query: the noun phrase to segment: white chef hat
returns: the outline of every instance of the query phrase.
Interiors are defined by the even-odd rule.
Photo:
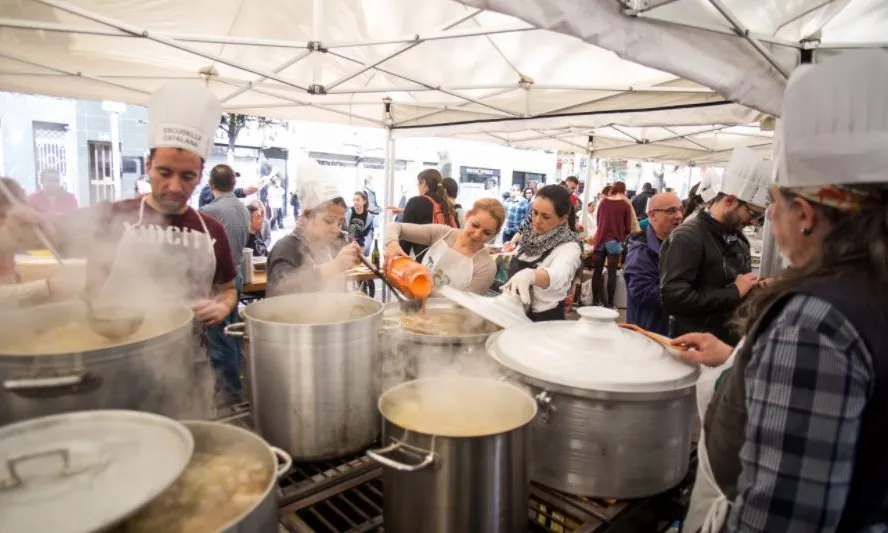
[[[753,151],[743,146],[734,150],[729,161],[716,192],[734,196],[744,202],[763,208],[767,206],[768,189],[772,176],[771,165],[765,162]]]
[[[334,183],[334,179],[330,172],[313,160],[306,159],[300,162],[297,168],[297,178],[299,182],[298,193],[300,205],[303,209],[312,210],[334,199],[342,196]]]
[[[776,182],[783,187],[818,187],[829,185],[871,184],[888,182],[888,53],[882,50],[862,50],[846,52],[815,65],[794,70],[785,92],[781,121],[777,137],[777,165]]]
[[[204,159],[208,157],[221,119],[222,111],[221,103],[211,90],[201,84],[177,82],[165,85],[152,94],[149,103],[149,148],[178,148],[192,152]]]
[[[705,203],[712,201],[717,195],[721,187],[721,178],[719,175],[717,170],[713,168],[709,168],[703,175],[697,190],[697,193]]]

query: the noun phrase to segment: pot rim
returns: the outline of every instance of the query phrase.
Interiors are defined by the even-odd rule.
[[[382,332],[399,338],[399,339],[419,341],[430,344],[448,344],[454,340],[458,340],[471,344],[485,344],[488,337],[502,330],[486,333],[475,333],[456,335],[433,335],[404,330],[399,326],[385,326],[386,320],[399,320],[403,314],[399,313],[394,316],[385,316],[386,312],[400,309],[400,302],[392,301],[383,305],[383,323]],[[428,299],[426,305],[434,305],[442,308],[463,311],[469,314],[475,313],[443,297],[433,297]]]
[[[405,431],[405,443],[410,433],[438,439],[442,438],[451,439],[472,439],[493,437],[509,433],[527,426],[535,419],[539,409],[538,403],[530,393],[518,386],[508,381],[485,377],[467,376],[440,376],[436,377],[420,378],[401,383],[390,388],[381,394],[377,402],[377,410],[384,421]],[[383,402],[398,391],[421,382],[429,382],[432,381],[484,382],[499,387],[510,389],[525,398],[530,406],[530,415],[523,421],[506,430],[471,436],[461,435],[452,436],[440,433],[428,433],[407,428],[392,421],[386,414],[383,408]]]
[[[285,326],[295,328],[312,328],[334,326],[360,322],[374,319],[382,314],[385,306],[380,302],[365,295],[359,295],[347,293],[333,293],[313,292],[311,293],[300,293],[281,295],[262,299],[246,306],[242,312],[243,320],[252,324],[259,324],[271,326]],[[256,306],[260,306],[276,299],[285,299],[283,298],[296,299],[314,297],[332,296],[331,295],[341,296],[346,296],[359,301],[363,300],[372,303],[377,306],[376,310],[369,314],[357,318],[326,322],[319,322],[308,324],[303,324],[287,322],[278,322],[256,317],[250,314],[250,309]]]
[[[55,352],[38,354],[10,351],[4,351],[0,347],[0,366],[23,361],[30,362],[37,358],[44,360],[51,358],[66,358],[81,357],[87,359],[105,359],[109,354],[113,358],[134,356],[136,351],[142,349],[145,345],[155,343],[159,340],[166,337],[172,338],[179,335],[190,334],[190,330],[195,318],[193,311],[185,305],[173,305],[169,308],[185,311],[186,315],[181,322],[167,330],[147,338],[132,342],[119,342],[105,347],[83,351]],[[84,327],[90,327],[84,323]]]

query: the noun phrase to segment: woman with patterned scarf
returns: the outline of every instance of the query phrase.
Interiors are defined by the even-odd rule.
[[[753,292],[738,311],[737,324],[744,337],[735,349],[708,334],[690,333],[672,341],[690,348],[682,357],[716,369],[704,368],[696,388],[703,423],[698,450],[697,476],[683,532],[838,532],[871,533],[888,531],[888,360],[888,95],[888,55],[882,49],[850,52],[796,69],[786,87],[777,142],[775,183],[769,189],[768,217],[777,248],[790,265],[765,286]]]
[[[528,316],[534,321],[565,320],[565,300],[573,280],[581,264],[582,246],[576,226],[576,217],[572,204],[570,191],[560,185],[548,185],[539,189],[532,203],[530,221],[521,227],[517,239],[517,254],[510,260],[509,279],[502,289],[518,295],[528,310]],[[509,242],[505,250],[515,247]]]

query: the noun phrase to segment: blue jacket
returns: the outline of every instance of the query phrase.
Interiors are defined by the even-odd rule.
[[[662,335],[668,335],[668,317],[662,309],[660,298],[659,266],[660,242],[652,228],[648,226],[646,230],[632,236],[630,240],[623,273],[627,289],[627,322]]]

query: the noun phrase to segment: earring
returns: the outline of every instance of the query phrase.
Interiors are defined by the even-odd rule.
[[[806,236],[810,236],[812,233],[812,229],[810,228],[803,228],[802,231],[802,235]]]

